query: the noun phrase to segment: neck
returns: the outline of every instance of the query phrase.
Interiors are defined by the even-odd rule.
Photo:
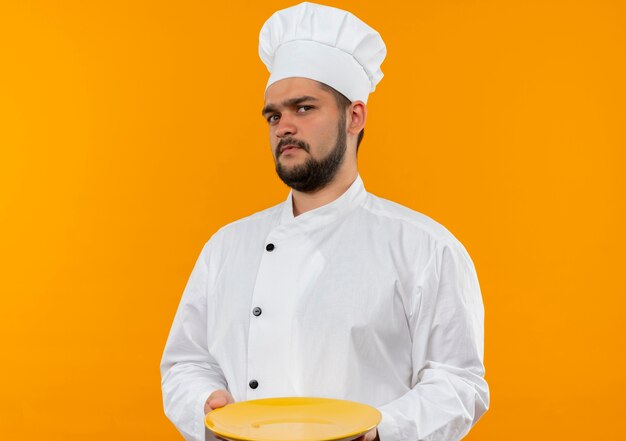
[[[335,177],[328,185],[323,188],[313,192],[302,192],[292,189],[293,211],[294,217],[306,212],[320,207],[332,202],[344,194],[356,179],[359,172],[355,169],[347,173],[337,174]]]

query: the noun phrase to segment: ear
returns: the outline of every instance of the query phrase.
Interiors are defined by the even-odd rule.
[[[356,136],[360,131],[364,128],[367,116],[367,108],[364,102],[358,100],[353,102],[352,102],[348,109],[348,125],[347,129],[349,133]]]

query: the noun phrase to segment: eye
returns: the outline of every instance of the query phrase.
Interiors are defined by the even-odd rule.
[[[299,113],[303,113],[308,111],[309,110],[313,108],[313,106],[307,105],[301,105],[303,106],[299,106],[297,110]]]
[[[273,123],[277,122],[279,118],[279,115],[277,114],[271,114],[267,119],[268,123],[272,124]]]

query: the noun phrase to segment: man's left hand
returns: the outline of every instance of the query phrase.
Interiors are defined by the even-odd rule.
[[[373,429],[367,432],[367,433],[360,437],[354,440],[355,441],[372,441],[379,440],[377,430],[377,428],[373,428]]]

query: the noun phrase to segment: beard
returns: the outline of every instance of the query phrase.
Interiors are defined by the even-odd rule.
[[[344,113],[340,119],[337,132],[337,139],[334,148],[329,152],[327,156],[319,160],[315,159],[310,156],[304,163],[288,169],[283,166],[279,161],[280,150],[284,145],[293,144],[310,153],[310,146],[305,142],[292,138],[284,138],[278,145],[276,149],[276,171],[281,180],[288,186],[293,189],[302,192],[313,192],[323,188],[329,184],[335,177],[344,159],[347,145],[346,140],[345,126],[346,118]]]

